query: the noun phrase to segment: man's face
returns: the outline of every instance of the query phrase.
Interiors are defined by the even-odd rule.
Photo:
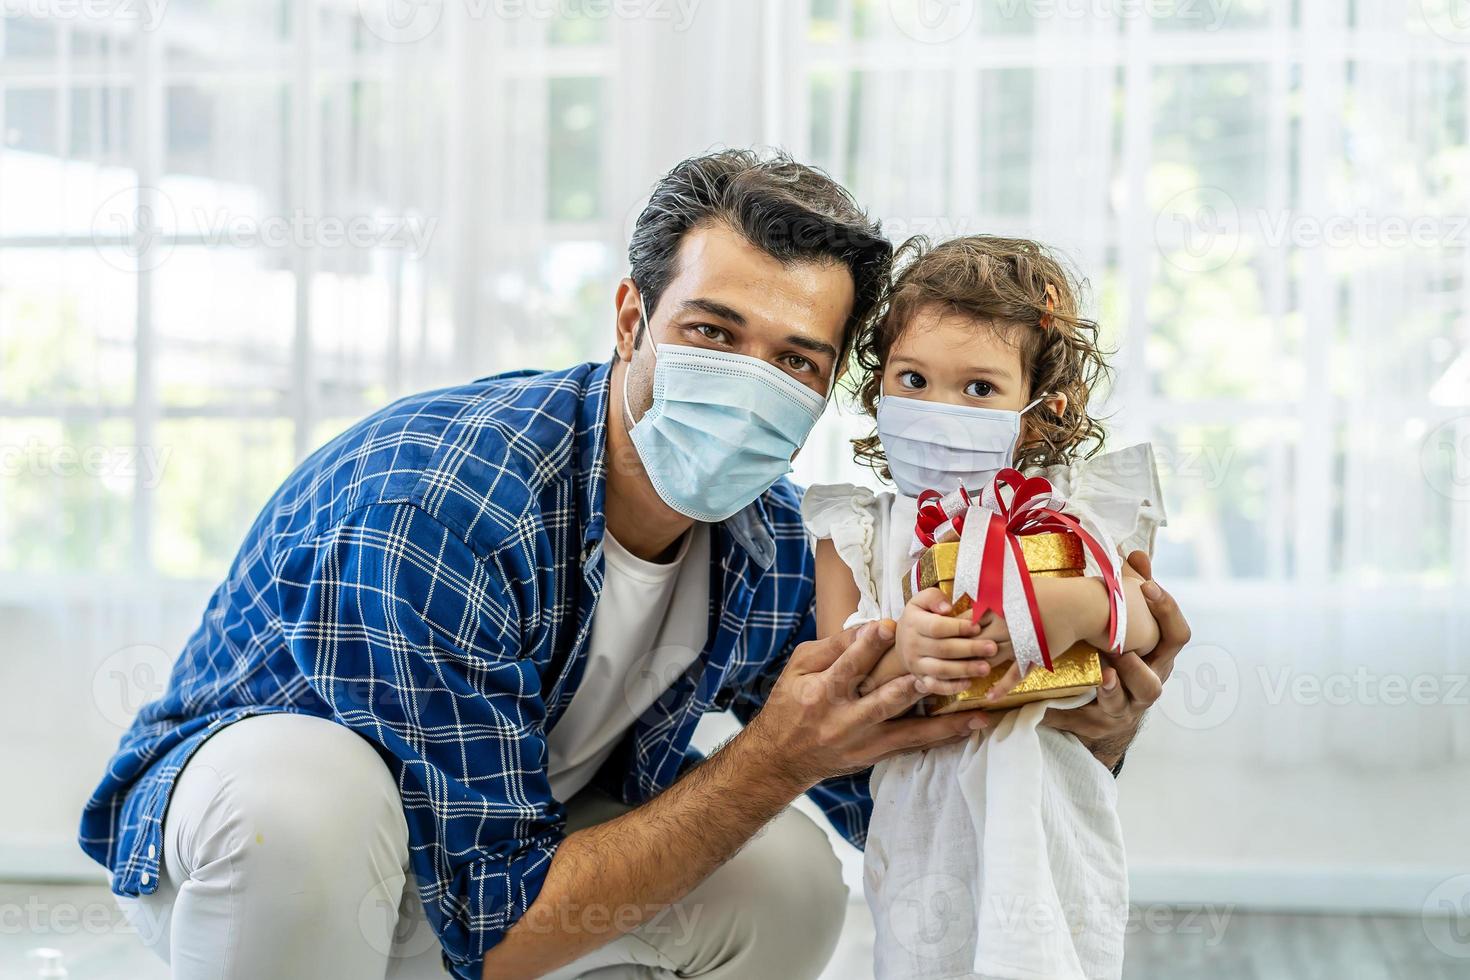
[[[848,269],[839,262],[799,262],[786,265],[760,250],[722,222],[688,231],[680,245],[675,275],[650,314],[649,326],[656,343],[733,352],[766,361],[823,396],[828,393],[846,325],[854,304],[854,286]],[[628,363],[628,397],[635,421],[651,406],[655,354],[646,336],[633,348],[638,322],[636,293],[626,290],[618,318],[618,353]]]

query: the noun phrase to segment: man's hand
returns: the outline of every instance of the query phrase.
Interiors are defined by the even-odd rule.
[[[1106,655],[1111,664],[1103,667],[1103,682],[1094,703],[1072,711],[1047,712],[1042,724],[1075,734],[1103,764],[1111,768],[1116,766],[1137,732],[1146,711],[1159,697],[1179,652],[1191,639],[1190,627],[1173,599],[1152,581],[1150,560],[1144,552],[1138,550],[1129,556],[1129,564],[1146,580],[1141,590],[1160,631],[1159,643],[1143,658],[1136,654]]]
[[[991,723],[991,719],[979,711],[931,718],[899,718],[922,697],[911,674],[897,677],[863,695],[858,688],[893,642],[897,631],[893,620],[884,620],[797,646],[764,706],[739,737],[756,740],[768,771],[785,777],[795,796],[828,777],[860,771],[883,758],[904,751],[960,740]]]

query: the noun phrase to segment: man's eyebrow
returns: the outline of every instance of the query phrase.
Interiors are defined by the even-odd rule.
[[[794,334],[786,337],[786,344],[815,353],[826,355],[835,359],[838,355],[837,349],[829,343],[802,335]]]
[[[699,311],[728,321],[743,328],[747,322],[745,316],[737,310],[721,302],[706,298],[697,297],[682,301],[681,311]],[[793,334],[784,339],[786,343],[794,347],[835,358],[838,356],[838,349],[829,343],[799,334]]]
[[[682,310],[697,310],[726,320],[738,326],[745,326],[746,320],[743,314],[728,305],[714,300],[703,298],[692,298],[684,301],[681,305]]]

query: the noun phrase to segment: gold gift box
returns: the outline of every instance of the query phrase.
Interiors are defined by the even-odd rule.
[[[926,700],[925,709],[930,715],[980,708],[991,710],[1004,709],[1039,700],[1081,694],[1102,684],[1100,651],[1085,642],[1078,642],[1059,656],[1052,654],[1053,672],[1038,666],[1031,669],[1024,680],[1007,695],[993,702],[985,703],[983,697],[1005,671],[974,680],[967,690],[957,695],[933,696]],[[1079,577],[1085,574],[1085,556],[1081,540],[1071,533],[1045,533],[1019,537],[1026,564],[1033,577]],[[919,582],[921,590],[937,585],[951,599],[959,542],[947,542],[928,547],[919,558]],[[954,616],[968,616],[971,606],[970,597],[964,596],[954,606]],[[906,574],[902,582],[905,602],[912,596],[912,578]]]

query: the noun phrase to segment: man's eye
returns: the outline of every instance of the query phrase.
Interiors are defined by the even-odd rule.
[[[965,387],[965,393],[974,397],[978,397],[982,398],[987,397],[994,393],[994,387],[989,382],[983,381],[972,381]]]
[[[907,389],[914,390],[923,389],[927,384],[926,380],[920,373],[913,371],[905,371],[900,373],[898,378],[900,385]]]
[[[785,360],[787,367],[794,371],[802,372],[815,371],[815,365],[808,359],[799,355],[786,355]]]
[[[697,331],[706,339],[716,343],[725,343],[728,339],[728,332],[722,328],[707,324],[696,324],[693,328]]]

